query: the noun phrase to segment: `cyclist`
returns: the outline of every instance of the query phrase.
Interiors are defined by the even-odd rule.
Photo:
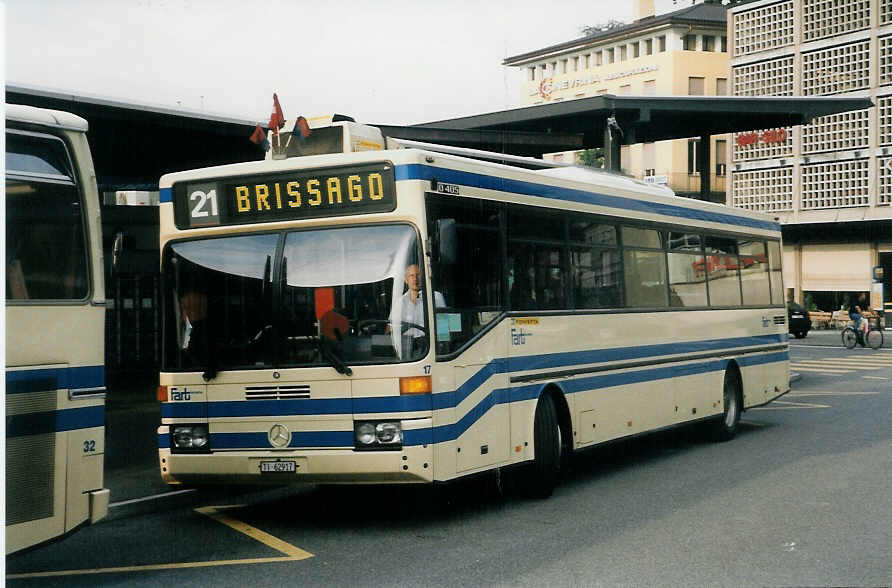
[[[857,301],[850,304],[849,311],[850,319],[854,322],[854,326],[858,340],[862,347],[864,347],[865,343],[860,326],[863,313],[869,310],[867,304],[866,295],[863,291],[859,296]]]

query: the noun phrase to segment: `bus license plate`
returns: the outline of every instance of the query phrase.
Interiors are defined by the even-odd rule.
[[[260,469],[261,473],[294,473],[297,469],[297,465],[295,461],[262,461],[260,464]]]

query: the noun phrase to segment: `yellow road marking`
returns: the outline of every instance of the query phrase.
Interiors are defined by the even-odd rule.
[[[141,565],[104,568],[11,574],[7,575],[6,579],[16,579],[118,573],[175,569],[181,569],[235,565],[274,563],[302,560],[313,557],[313,554],[292,545],[252,526],[221,513],[220,509],[236,508],[241,505],[215,506],[196,508],[194,510],[260,542],[285,555],[284,557],[253,558],[244,559]]]
[[[145,565],[59,571],[15,574],[7,574],[6,579],[15,579],[68,576],[96,574],[121,573],[159,570],[196,568],[246,564],[255,564],[294,561],[306,558],[302,557],[271,557],[267,558],[241,559],[237,560],[217,560],[211,561]]]
[[[195,509],[196,511],[232,528],[237,531],[246,535],[294,559],[304,559],[312,557],[314,555],[279,539],[269,534],[243,522],[232,518],[225,514],[221,513],[218,509],[232,508],[238,508],[235,506],[223,507],[217,507],[210,506]]]

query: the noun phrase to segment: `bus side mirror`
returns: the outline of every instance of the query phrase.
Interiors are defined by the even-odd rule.
[[[440,219],[436,221],[436,258],[440,263],[452,265],[456,263],[457,259],[457,236],[455,219]]]

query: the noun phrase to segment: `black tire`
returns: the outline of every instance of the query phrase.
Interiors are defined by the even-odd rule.
[[[560,467],[562,440],[556,411],[553,401],[548,394],[541,396],[537,404],[534,421],[534,461],[527,467],[526,476],[526,489],[529,496],[536,498],[547,498],[552,494],[557,482]]]
[[[798,339],[801,339],[805,337],[805,333],[801,331],[796,331],[798,332],[794,332],[794,337]]]
[[[882,331],[878,330],[870,330],[867,335],[867,344],[873,349],[878,349],[883,346],[883,342],[884,338]]]
[[[858,341],[857,335],[855,331],[852,327],[846,327],[842,332],[842,343],[846,349],[853,349],[857,345]]]
[[[736,371],[729,367],[725,373],[723,383],[723,401],[724,409],[721,418],[716,420],[713,425],[713,435],[716,440],[721,442],[733,439],[737,433],[742,411],[742,398],[741,383]]]

